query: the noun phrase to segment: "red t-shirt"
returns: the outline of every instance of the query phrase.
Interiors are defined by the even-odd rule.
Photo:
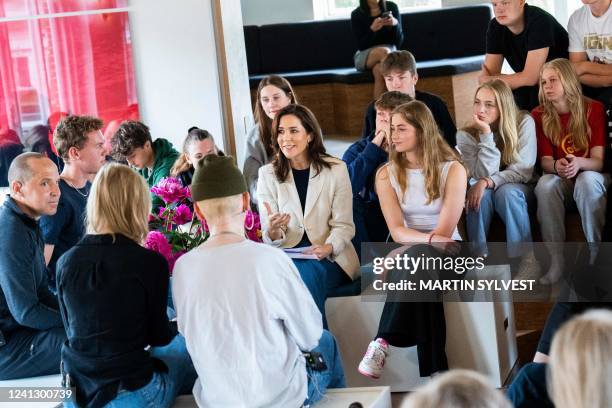
[[[591,135],[588,149],[578,151],[574,148],[573,143],[572,135],[567,133],[567,125],[570,117],[569,113],[560,115],[560,120],[563,136],[560,144],[556,146],[545,136],[542,126],[542,118],[543,110],[542,106],[536,107],[532,112],[532,116],[535,122],[536,128],[538,152],[538,158],[545,156],[552,156],[555,160],[560,159],[571,153],[577,157],[590,157],[589,154],[591,148],[599,146],[605,147],[606,143],[606,117],[604,105],[597,101],[586,99],[588,106],[588,123],[591,129]]]

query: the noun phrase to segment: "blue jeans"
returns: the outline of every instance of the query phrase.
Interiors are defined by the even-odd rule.
[[[171,320],[176,318],[176,313],[173,302],[172,293],[172,277],[169,278],[168,293],[167,314],[168,319]]]
[[[292,259],[299,272],[302,279],[312,296],[314,301],[322,315],[325,329],[327,327],[325,315],[325,303],[329,290],[339,286],[342,284],[350,282],[350,279],[338,264],[325,259],[320,261],[309,259]]]
[[[133,407],[168,408],[173,406],[176,395],[190,393],[197,376],[196,372],[186,348],[184,336],[178,334],[167,346],[151,348],[150,353],[151,357],[162,360],[168,368],[168,373],[155,372],[151,381],[143,387],[133,391],[121,390],[112,401],[105,405],[105,408],[129,408]],[[63,406],[71,408],[77,406],[72,402],[65,402]]]
[[[321,354],[328,368],[323,371],[314,371],[307,366],[308,388],[308,397],[303,405],[310,405],[319,401],[325,393],[328,388],[345,388],[345,381],[343,368],[340,353],[335,339],[331,333],[326,330],[324,330],[318,345],[313,351],[317,352]]]
[[[508,256],[512,258],[523,255],[531,246],[532,238],[528,210],[528,203],[533,203],[534,197],[533,187],[529,185],[520,183],[507,183],[494,190],[486,189],[480,203],[480,208],[476,210],[468,209],[466,217],[467,233],[473,249],[479,255],[488,254],[487,236],[493,215],[497,213],[505,224]]]

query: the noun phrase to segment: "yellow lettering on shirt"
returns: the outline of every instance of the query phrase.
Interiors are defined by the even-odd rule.
[[[607,36],[594,34],[586,35],[583,40],[583,45],[585,49],[594,50],[612,50],[612,36],[608,35]]]

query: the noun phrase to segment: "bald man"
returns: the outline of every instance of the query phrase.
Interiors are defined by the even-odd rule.
[[[49,290],[44,255],[44,244],[38,222],[41,215],[53,215],[57,210],[60,195],[58,169],[53,162],[39,153],[23,153],[15,158],[9,168],[8,177],[10,188],[10,194],[0,211],[0,277],[0,380],[13,379],[60,373],[60,348],[66,339],[57,299]]]

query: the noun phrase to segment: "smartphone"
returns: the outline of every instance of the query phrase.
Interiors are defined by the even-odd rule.
[[[310,352],[304,352],[303,354],[305,358],[307,367],[311,368],[314,371],[323,371],[327,369],[327,366],[321,354],[317,352],[312,351]]]
[[[381,18],[386,19],[391,18],[392,14],[391,11],[387,11],[381,14]]]

